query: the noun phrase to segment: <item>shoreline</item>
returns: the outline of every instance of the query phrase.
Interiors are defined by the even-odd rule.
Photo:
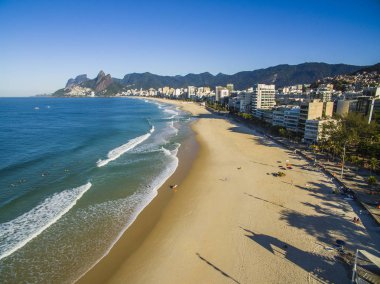
[[[159,216],[149,216],[156,220],[151,229],[143,233],[143,238],[127,258],[109,259],[107,279],[103,278],[107,283],[232,283],[284,283],[327,282],[340,283],[350,281],[350,269],[338,260],[339,252],[334,248],[335,240],[345,240],[347,250],[362,249],[379,253],[378,241],[370,236],[362,224],[353,224],[352,219],[358,216],[347,201],[333,193],[335,186],[321,171],[310,168],[307,161],[246,126],[211,113],[194,103],[164,100],[157,100],[179,106],[199,117],[192,126],[199,146],[198,153],[180,184],[178,192],[170,198],[162,208]],[[275,177],[279,170],[286,172],[285,177]],[[290,160],[293,169],[285,168]],[[148,219],[149,211],[144,209],[141,215],[145,212]],[[94,273],[101,274],[101,270],[94,269]]]
[[[158,188],[156,196],[138,213],[136,218],[132,222],[114,243],[106,254],[87,271],[77,279],[74,283],[92,284],[93,283],[104,283],[110,279],[121,263],[131,255],[141,244],[158,221],[164,208],[170,201],[175,193],[170,188],[170,184],[179,184],[179,191],[181,183],[190,169],[197,156],[199,150],[199,146],[196,138],[196,134],[190,125],[192,133],[188,138],[184,140],[178,150],[177,159],[178,157],[178,165],[173,174]]]

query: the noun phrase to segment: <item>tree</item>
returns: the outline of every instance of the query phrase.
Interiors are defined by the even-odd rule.
[[[287,136],[287,132],[286,129],[282,128],[281,127],[278,131],[280,136],[285,137]]]
[[[363,157],[376,156],[380,155],[380,135],[379,130],[375,122],[368,123],[365,117],[360,114],[355,113],[351,113],[345,117],[339,117],[334,121],[328,122],[323,125],[321,139],[319,144],[320,144],[321,149],[325,150],[334,156],[340,156],[342,160],[342,167],[344,164],[345,152],[355,153]]]
[[[368,185],[371,187],[375,185],[376,185],[377,181],[376,177],[374,176],[369,176],[367,180]]]
[[[377,159],[373,157],[373,158],[370,159],[369,163],[371,172],[373,171],[377,171],[376,170],[378,164],[378,160]]]

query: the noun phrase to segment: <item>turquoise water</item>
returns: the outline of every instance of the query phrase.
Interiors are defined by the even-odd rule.
[[[158,188],[174,171],[178,165],[177,152],[182,141],[192,134],[188,127],[190,118],[173,106],[128,98],[64,98],[5,98],[0,100],[0,283],[70,283],[74,281],[106,254],[118,238],[134,220],[138,214],[155,196]]]

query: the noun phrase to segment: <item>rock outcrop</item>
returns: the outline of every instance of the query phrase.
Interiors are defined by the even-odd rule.
[[[113,81],[112,80],[111,74],[105,75],[106,74],[102,71],[101,70],[95,80],[95,93],[99,93],[107,89],[107,87],[111,85]]]
[[[65,87],[66,88],[70,88],[74,86],[75,85],[80,85],[82,83],[90,80],[91,79],[87,78],[87,74],[83,74],[76,76],[76,78],[75,79],[71,78],[68,81]]]

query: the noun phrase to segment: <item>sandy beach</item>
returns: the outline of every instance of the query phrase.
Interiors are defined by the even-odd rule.
[[[332,192],[336,186],[325,175],[309,166],[307,162],[292,152],[282,148],[266,138],[245,127],[229,121],[223,117],[209,113],[204,107],[191,103],[163,100],[175,104],[199,118],[193,125],[199,147],[195,160],[191,153],[180,157],[180,169],[167,181],[156,198],[141,214],[107,256],[78,282],[81,283],[292,283],[348,283],[352,272],[337,258],[337,251],[333,247],[337,239],[344,240],[348,249],[362,248],[378,254],[379,242],[363,225],[351,222],[354,217],[363,218],[349,201]],[[179,183],[177,192],[168,189],[169,183]],[[278,170],[287,173],[284,177],[273,176]],[[283,169],[289,162],[293,169]]]

